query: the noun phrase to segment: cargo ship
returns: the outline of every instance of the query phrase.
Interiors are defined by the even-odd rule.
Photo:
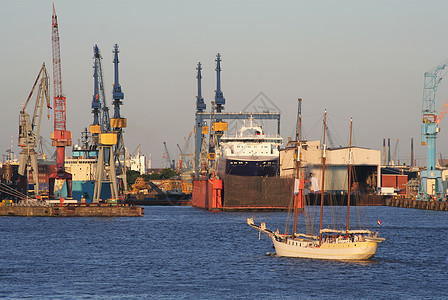
[[[65,160],[65,168],[72,176],[72,191],[73,199],[90,203],[93,201],[95,182],[95,173],[98,155],[98,150],[91,146],[86,142],[83,146],[75,145],[72,150],[72,157]],[[67,196],[66,181],[56,181],[55,186],[55,195],[56,199],[61,197],[65,199]],[[101,192],[100,199],[105,200],[111,198],[111,190],[109,182],[103,182]]]

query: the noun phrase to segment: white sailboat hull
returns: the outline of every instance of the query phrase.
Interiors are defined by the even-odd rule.
[[[272,240],[278,256],[291,257],[336,260],[362,260],[370,258],[376,254],[377,246],[377,242],[373,241],[354,242],[336,243],[322,243],[320,247],[318,246],[318,242],[300,241],[301,240],[288,239],[285,241],[278,241],[274,235],[271,235]]]

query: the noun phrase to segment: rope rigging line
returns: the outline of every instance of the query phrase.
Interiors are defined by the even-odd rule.
[[[0,191],[6,194],[21,198],[26,198],[28,197],[24,194],[20,192],[1,182],[0,183]]]
[[[10,190],[12,192],[26,196],[26,195],[17,190],[14,189],[7,185],[7,184],[0,182],[0,186],[3,186],[6,190]]]
[[[14,190],[13,191],[7,190],[9,189],[0,188],[0,191],[8,195],[20,198],[26,198],[26,195],[23,194]]]

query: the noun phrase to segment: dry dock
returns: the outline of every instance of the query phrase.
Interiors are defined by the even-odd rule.
[[[12,216],[35,217],[143,217],[143,208],[139,206],[119,205],[114,206],[105,204],[75,204],[73,205],[56,206],[54,205],[30,206],[0,206],[0,216]]]

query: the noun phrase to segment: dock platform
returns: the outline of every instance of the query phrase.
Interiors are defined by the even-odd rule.
[[[69,204],[64,206],[48,205],[31,206],[24,205],[4,206],[0,206],[0,216],[11,216],[34,217],[143,217],[143,207],[130,205],[119,205],[97,204]]]
[[[424,201],[411,199],[401,198],[402,199],[398,198],[397,199],[393,198],[388,198],[384,199],[384,205],[387,206],[396,207],[409,208],[420,209],[440,211],[448,211],[448,202],[446,201]]]

